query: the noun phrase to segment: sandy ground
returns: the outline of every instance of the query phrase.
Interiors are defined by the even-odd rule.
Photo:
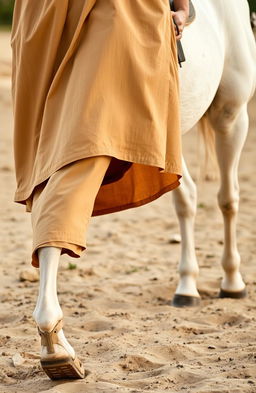
[[[256,187],[256,157],[255,153],[256,141],[256,98],[250,105],[251,122],[250,133],[242,157],[240,169],[241,203],[238,224],[238,241],[242,259],[242,272],[247,285],[249,296],[244,300],[217,299],[221,274],[220,261],[222,250],[222,218],[217,206],[215,195],[218,187],[218,181],[199,183],[199,206],[196,224],[196,236],[197,254],[200,265],[199,289],[202,295],[202,304],[194,309],[177,309],[168,305],[177,284],[177,265],[180,249],[179,245],[170,244],[170,237],[179,230],[170,195],[166,195],[153,203],[138,209],[93,219],[89,230],[88,252],[79,261],[62,257],[59,275],[59,298],[65,314],[66,334],[90,373],[84,381],[58,383],[50,381],[39,368],[39,339],[31,316],[37,295],[38,282],[20,281],[20,273],[30,266],[31,237],[30,216],[24,212],[24,208],[12,202],[15,186],[12,146],[12,121],[10,87],[10,64],[9,33],[0,33],[0,112],[1,142],[0,149],[1,201],[0,312],[0,392],[97,393],[181,392],[192,393],[256,393],[256,387],[256,231],[255,227],[256,213],[255,193]],[[184,149],[193,175],[199,171],[196,148],[196,136],[192,131],[184,140]],[[69,269],[69,262],[75,263],[74,269]]]

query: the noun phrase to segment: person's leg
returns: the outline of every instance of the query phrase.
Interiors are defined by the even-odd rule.
[[[76,367],[72,362],[63,366],[56,366],[56,359],[67,358],[75,359],[75,352],[64,336],[61,323],[55,328],[57,322],[62,320],[63,314],[57,296],[57,275],[60,256],[63,247],[71,254],[77,249],[85,247],[85,234],[90,216],[91,216],[95,199],[112,157],[101,156],[78,161],[67,166],[56,172],[48,181],[43,188],[39,188],[35,194],[32,206],[32,221],[34,241],[34,260],[40,269],[40,284],[37,302],[33,315],[39,329],[39,333],[43,336],[52,330],[57,330],[52,341],[43,337],[41,357],[41,362],[44,369],[51,378],[82,377],[83,372],[81,367]]]

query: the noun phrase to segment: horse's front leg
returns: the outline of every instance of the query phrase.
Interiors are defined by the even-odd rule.
[[[60,306],[57,295],[57,274],[61,249],[54,247],[46,247],[38,249],[38,254],[40,269],[40,280],[39,293],[36,306],[33,315],[36,322],[41,339],[41,364],[44,370],[51,379],[74,378],[84,378],[84,371],[82,365],[76,357],[74,350],[65,337],[62,326],[63,313]]]
[[[179,273],[180,277],[179,281],[172,304],[177,307],[188,306],[193,306],[199,304],[200,300],[200,296],[197,290],[196,281],[199,271],[195,250],[194,239],[194,226],[197,204],[197,195],[196,186],[191,177],[186,166],[184,159],[183,160],[183,176],[181,186],[173,192],[176,211],[179,220],[181,235],[181,256],[179,266]]]
[[[219,206],[222,212],[224,221],[224,247],[222,259],[222,264],[224,271],[224,277],[221,284],[220,297],[242,298],[246,295],[245,284],[242,278],[239,270],[240,266],[240,256],[237,246],[236,232],[237,216],[239,205],[238,167],[240,156],[248,131],[248,117],[246,104],[237,110],[227,107],[223,109],[222,113],[216,112],[218,120],[213,123],[216,135],[216,149],[221,178],[221,184],[218,196]]]

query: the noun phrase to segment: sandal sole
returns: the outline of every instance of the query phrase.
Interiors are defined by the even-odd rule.
[[[42,368],[49,378],[53,380],[68,379],[83,379],[85,376],[85,372],[82,365],[81,364],[80,368],[75,364],[74,360],[70,358],[65,358],[67,359],[59,359],[40,361]]]

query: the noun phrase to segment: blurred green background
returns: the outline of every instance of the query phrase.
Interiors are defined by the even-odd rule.
[[[0,0],[0,24],[3,25],[7,25],[11,24],[12,18],[12,12],[15,0]]]
[[[256,0],[248,0],[250,5],[251,10],[252,12],[256,12]]]
[[[12,12],[15,0],[0,0],[0,24],[3,25],[9,25],[11,24],[12,16]],[[250,5],[251,11],[252,11],[256,12],[256,0],[248,0]],[[234,7],[235,5],[236,0],[234,0]],[[17,0],[20,1],[26,1],[24,0]],[[38,0],[33,0],[36,1]]]

